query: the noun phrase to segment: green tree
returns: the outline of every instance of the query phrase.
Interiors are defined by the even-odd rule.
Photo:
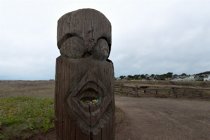
[[[119,77],[121,80],[125,78],[126,76],[123,75]]]

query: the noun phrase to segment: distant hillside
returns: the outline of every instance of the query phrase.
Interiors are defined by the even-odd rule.
[[[210,75],[210,71],[205,71],[207,72],[204,72],[196,74],[197,75]]]

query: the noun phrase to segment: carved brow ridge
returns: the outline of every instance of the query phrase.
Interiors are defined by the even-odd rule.
[[[83,39],[83,38],[77,34],[75,33],[69,33],[65,35],[64,36],[60,41],[58,41],[57,45],[60,50],[62,44],[69,38],[73,37],[77,37],[81,39],[82,41]]]
[[[57,45],[60,50],[62,44],[69,38],[73,37],[77,37],[81,39],[82,40],[84,39],[76,33],[70,33],[66,34],[60,41],[58,41]],[[110,52],[111,44],[106,37],[103,36],[99,38],[98,37],[97,41],[101,39],[103,39],[107,41],[109,48],[109,50]]]

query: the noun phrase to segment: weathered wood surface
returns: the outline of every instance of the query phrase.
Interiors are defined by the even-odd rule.
[[[73,58],[79,58],[84,57],[84,56],[94,52],[96,56],[99,48],[99,50],[101,49],[105,51],[109,50],[108,55],[111,49],[111,24],[107,18],[101,13],[98,11],[91,9],[83,9],[72,12],[68,13],[64,15],[59,19],[58,24],[58,34],[57,32],[58,47],[60,51],[63,56],[67,56]],[[100,46],[101,43],[107,43],[109,48],[105,48],[106,46],[101,45],[101,47],[97,47],[95,46]],[[97,41],[101,39],[105,41],[106,42],[103,42]],[[67,46],[72,46],[70,47]]]
[[[82,9],[69,13],[68,13],[61,17],[58,22],[58,47],[60,50],[61,54],[56,61],[56,76],[55,99],[55,109],[56,121],[55,121],[57,140],[114,140],[114,111],[115,106],[113,90],[114,83],[114,71],[112,62],[108,58],[111,47],[111,24],[102,13],[92,9]]]

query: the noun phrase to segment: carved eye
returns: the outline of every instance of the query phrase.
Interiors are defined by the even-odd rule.
[[[106,60],[108,58],[109,54],[109,46],[106,40],[104,39],[99,39],[95,47],[94,46],[93,54],[93,58],[100,60]]]
[[[74,36],[69,38],[62,44],[62,45],[60,49],[60,50],[61,55],[68,56],[66,57],[73,58],[82,58],[82,56],[85,50],[84,44],[83,40],[78,37]]]

